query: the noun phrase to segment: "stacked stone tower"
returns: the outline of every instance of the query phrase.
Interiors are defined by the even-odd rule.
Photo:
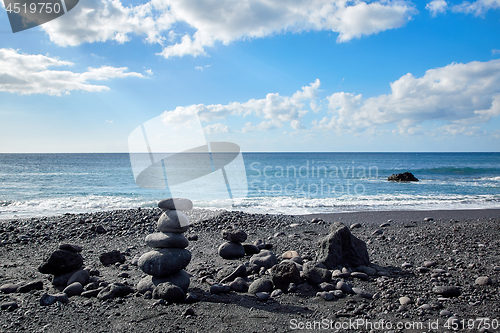
[[[182,235],[189,227],[189,219],[183,211],[192,210],[193,204],[189,199],[175,198],[169,198],[159,202],[157,206],[164,211],[160,217],[157,224],[158,232],[146,236],[146,244],[155,249],[142,255],[138,261],[138,265],[148,276],[142,279],[137,286],[138,291],[142,293],[153,290],[159,283],[169,282],[179,287],[186,293],[190,283],[190,276],[183,270],[189,263],[191,259],[191,253],[186,248],[190,242]]]

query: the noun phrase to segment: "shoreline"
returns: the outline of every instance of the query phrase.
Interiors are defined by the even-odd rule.
[[[401,222],[415,222],[429,217],[435,220],[466,219],[481,219],[494,218],[500,216],[500,208],[455,209],[405,210],[375,210],[353,211],[328,212],[296,214],[292,213],[270,213],[248,212],[241,210],[230,210],[223,208],[215,208],[211,209],[205,208],[194,208],[194,211],[205,212],[209,214],[217,214],[218,212],[239,213],[254,215],[283,216],[291,216],[302,217],[311,220],[315,218],[320,218],[328,222],[342,221],[352,222],[383,223],[392,220],[396,223]],[[0,213],[0,223],[8,221],[19,220],[29,220],[59,218],[66,216],[86,216],[98,214],[111,214],[114,212],[123,212],[141,210],[153,210],[158,209],[155,207],[139,207],[135,208],[115,209],[89,212],[68,213],[59,213],[52,215],[40,215],[28,217],[7,217],[3,218]]]

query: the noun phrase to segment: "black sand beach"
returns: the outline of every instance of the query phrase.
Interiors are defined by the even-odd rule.
[[[24,292],[0,293],[0,304],[17,304],[0,312],[0,332],[284,332],[295,331],[318,332],[443,332],[450,331],[491,332],[500,331],[500,285],[497,281],[500,274],[500,210],[362,212],[297,216],[248,214],[237,212],[211,212],[195,209],[187,213],[194,225],[186,232],[186,237],[198,236],[197,240],[190,240],[188,249],[192,254],[192,259],[186,270],[191,276],[189,292],[198,299],[192,303],[167,303],[133,292],[126,296],[103,300],[92,297],[72,296],[67,304],[57,302],[47,306],[40,305],[41,296],[60,292],[50,281],[51,275],[40,274],[37,267],[62,243],[77,244],[83,248],[84,266],[93,271],[96,284],[117,282],[134,287],[144,274],[134,263],[134,258],[150,250],[143,241],[146,235],[155,231],[156,221],[162,212],[158,209],[136,209],[132,210],[0,221],[0,285],[11,283],[21,285],[33,281],[43,281],[43,289]],[[260,239],[272,245],[271,251],[279,257],[288,250],[297,251],[304,261],[314,261],[319,241],[329,233],[329,226],[337,220],[348,226],[359,222],[361,227],[350,229],[353,235],[366,242],[371,263],[366,276],[353,274],[343,278],[333,276],[328,283],[335,286],[341,279],[365,293],[346,293],[329,301],[317,295],[321,287],[301,281],[297,290],[260,301],[253,294],[233,291],[219,294],[210,294],[210,286],[218,282],[240,264],[248,263],[250,256],[234,260],[224,260],[217,253],[217,249],[223,242],[221,231],[230,227],[244,230],[248,235],[247,243],[252,243]],[[104,266],[99,260],[100,253],[117,250],[125,254],[125,265]],[[446,297],[436,292],[435,287],[456,287],[453,295]],[[261,277],[270,275],[268,270],[247,275],[248,284]],[[344,267],[353,272],[357,267]]]

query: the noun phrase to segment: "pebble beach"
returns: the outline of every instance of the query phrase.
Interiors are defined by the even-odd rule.
[[[500,331],[500,299],[498,279],[500,275],[500,210],[410,211],[388,211],[301,215],[276,215],[194,209],[185,212],[192,224],[183,234],[189,241],[190,261],[185,270],[190,276],[190,284],[184,301],[172,302],[151,297],[151,293],[139,293],[136,286],[146,275],[137,265],[138,257],[152,249],[146,245],[145,237],[156,231],[162,210],[156,209],[134,209],[0,221],[0,301],[1,305],[0,331],[5,332],[268,332],[314,331],[351,332],[439,332],[456,331],[487,332]],[[264,292],[258,292],[262,281],[276,281],[274,268],[255,269],[251,254],[235,259],[223,259],[217,251],[228,231],[242,230],[247,236],[245,242],[275,255],[277,262],[287,261],[293,251],[294,261],[301,270],[300,277],[290,289],[272,287]],[[364,242],[369,256],[369,264],[358,267],[343,265],[331,268],[315,267],[319,272],[326,272],[320,280],[312,282],[307,269],[316,260],[320,241],[327,237],[336,221],[345,225],[353,236]],[[81,246],[82,268],[90,273],[82,291],[63,299],[46,302],[51,296],[61,294],[63,287],[53,286],[51,275],[40,273],[39,267],[62,244]],[[124,294],[97,298],[97,291],[112,286],[129,290]],[[124,259],[112,264],[103,265],[102,254],[117,251]],[[239,283],[229,286],[236,275]]]

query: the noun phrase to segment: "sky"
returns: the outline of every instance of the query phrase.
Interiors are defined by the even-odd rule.
[[[4,4],[0,8],[0,153],[128,152],[130,134],[152,119],[158,119],[178,130],[176,135],[189,137],[189,124],[199,120],[207,141],[226,141],[238,144],[243,151],[330,151],[334,152],[465,151],[500,151],[500,0],[455,1],[437,0],[428,1],[252,0],[81,0],[72,10],[60,17],[33,28],[13,34]]]

